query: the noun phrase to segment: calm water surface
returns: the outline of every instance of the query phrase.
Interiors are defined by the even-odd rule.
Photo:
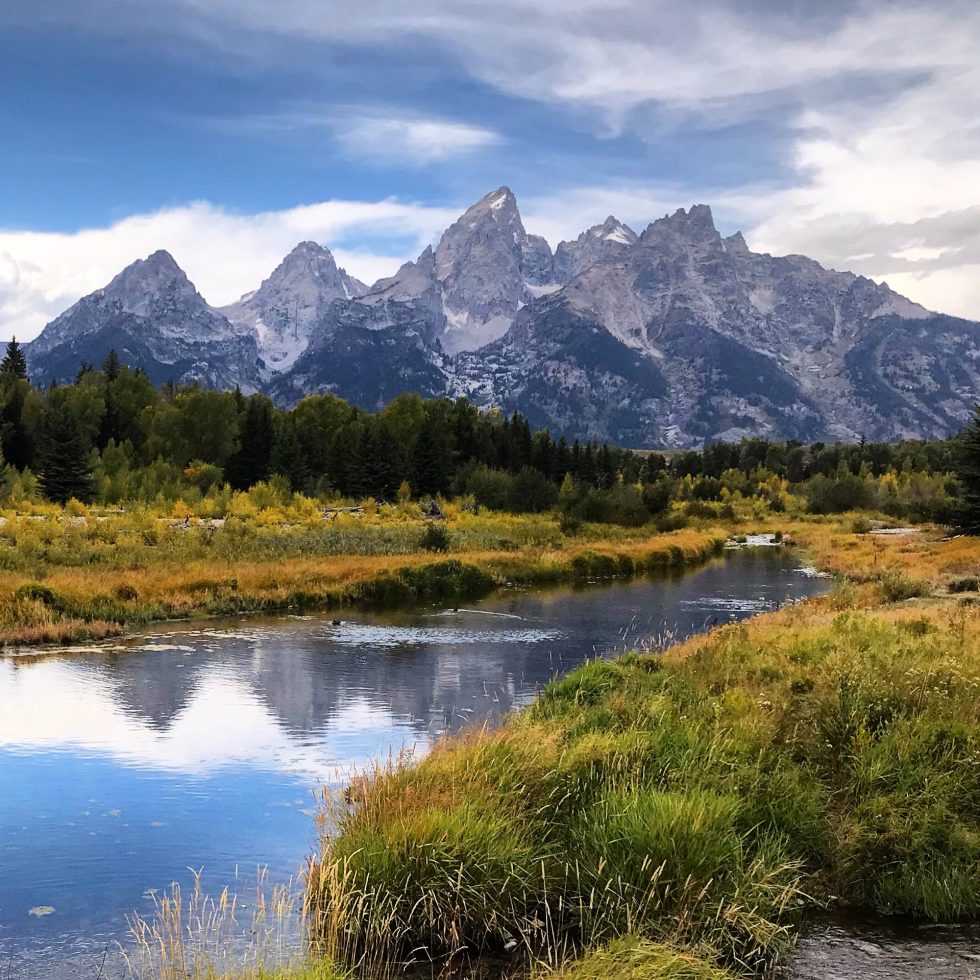
[[[206,888],[235,882],[236,870],[267,866],[273,880],[293,877],[313,845],[312,807],[315,788],[368,761],[407,748],[423,751],[435,736],[526,703],[545,682],[596,656],[609,656],[668,635],[679,638],[730,618],[742,618],[819,590],[826,584],[800,572],[798,559],[777,548],[741,552],[684,577],[544,592],[506,592],[458,611],[434,607],[399,613],[355,613],[338,626],[320,615],[172,625],[84,653],[41,659],[0,659],[0,978],[97,977],[106,945],[125,940],[127,912],[152,910],[150,892],[192,880],[189,868],[203,869]],[[103,976],[121,976],[113,960]]]

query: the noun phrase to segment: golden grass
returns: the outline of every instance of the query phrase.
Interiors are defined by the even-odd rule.
[[[980,538],[964,536],[949,537],[946,529],[925,525],[909,536],[892,536],[869,533],[853,533],[854,515],[844,515],[839,518],[788,522],[787,527],[796,541],[809,550],[820,568],[860,583],[876,580],[884,573],[897,571],[928,583],[936,590],[945,590],[952,580],[962,576],[980,575]]]
[[[23,572],[0,572],[0,646],[66,642],[116,634],[127,624],[211,614],[271,610],[299,606],[336,606],[372,597],[370,586],[408,569],[432,568],[451,559],[480,571],[496,584],[556,582],[573,578],[624,576],[653,569],[701,563],[717,552],[725,533],[719,530],[684,530],[662,534],[647,530],[626,535],[616,528],[611,541],[570,539],[561,546],[528,546],[518,549],[375,555],[317,555],[258,560],[246,557],[236,560],[172,560],[163,549],[141,568],[44,566],[39,585],[53,594],[46,603],[17,597],[26,586]]]

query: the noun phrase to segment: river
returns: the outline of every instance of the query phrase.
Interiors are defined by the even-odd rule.
[[[339,624],[324,615],[237,618],[160,626],[130,638],[56,656],[0,658],[0,978],[38,980],[125,975],[115,952],[126,940],[126,914],[152,912],[152,893],[192,879],[190,869],[203,869],[203,887],[215,891],[266,867],[273,882],[293,877],[315,845],[311,814],[317,787],[342,780],[353,768],[404,750],[423,751],[436,736],[524,705],[549,680],[592,658],[679,639],[719,622],[742,618],[819,591],[827,584],[805,573],[793,553],[776,548],[742,550],[692,573],[616,584],[534,591],[506,590],[461,610],[433,607],[383,613],[349,612]],[[819,964],[820,948],[802,950]]]

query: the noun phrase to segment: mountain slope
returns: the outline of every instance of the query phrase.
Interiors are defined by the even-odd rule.
[[[115,349],[126,364],[143,369],[153,381],[199,382],[208,386],[230,388],[238,384],[248,392],[259,388],[258,349],[254,332],[238,328],[206,303],[168,252],[159,250],[145,259],[132,263],[103,288],[83,298],[46,327],[27,349],[28,368],[35,383],[70,380],[75,376],[82,360],[99,365],[111,349]]]

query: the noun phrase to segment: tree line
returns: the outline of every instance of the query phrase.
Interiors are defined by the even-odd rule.
[[[806,489],[814,510],[838,510],[871,505],[859,488],[886,474],[921,473],[948,475],[948,491],[980,510],[980,416],[958,439],[938,441],[869,442],[807,445],[754,438],[687,451],[641,452],[590,441],[554,439],[547,430],[533,431],[525,416],[478,409],[464,398],[428,400],[404,393],[376,412],[365,411],[329,393],[306,397],[290,410],[278,409],[266,395],[167,384],[157,388],[142,371],[125,366],[113,350],[100,367],[82,363],[74,383],[39,389],[31,384],[23,351],[14,339],[0,362],[0,442],[8,483],[19,473],[36,478],[38,491],[51,502],[174,498],[191,488],[203,493],[226,484],[241,491],[273,478],[310,496],[338,495],[389,501],[408,491],[413,496],[471,494],[487,506],[518,511],[540,510],[571,501],[585,519],[607,519],[612,498],[639,515],[658,512],[679,495],[703,501],[722,500],[727,489],[751,494],[773,478]],[[625,505],[624,485],[636,490]]]

